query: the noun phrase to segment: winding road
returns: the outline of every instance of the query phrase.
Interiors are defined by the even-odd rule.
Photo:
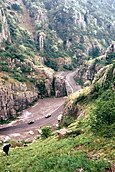
[[[21,116],[19,118],[12,122],[8,124],[0,125],[0,140],[6,141],[11,139],[20,141],[21,140],[32,141],[30,140],[36,139],[37,135],[38,135],[38,131],[41,127],[51,125],[49,126],[55,127],[57,123],[57,116],[63,112],[64,104],[66,97],[61,97],[63,98],[47,98],[41,99],[33,106],[23,111]],[[76,71],[72,72],[60,72],[59,76],[60,75],[65,78],[67,92],[68,96],[69,94],[79,90],[81,89],[81,86],[77,85],[76,84],[75,80],[73,78],[76,72]],[[47,118],[45,118],[46,113],[47,114],[50,113],[51,115],[51,117]],[[30,125],[27,123],[31,121],[34,120],[34,123]]]

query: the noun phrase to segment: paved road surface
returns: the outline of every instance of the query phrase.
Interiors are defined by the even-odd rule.
[[[19,119],[17,119],[9,124],[5,124],[0,126],[0,140],[7,140],[11,139],[18,140],[31,140],[35,139],[38,134],[38,129],[41,127],[49,125],[55,126],[56,122],[57,124],[57,119],[58,115],[62,113],[63,111],[65,99],[64,97],[62,98],[47,98],[41,99],[33,106],[23,111],[22,116],[19,117]],[[60,75],[64,76],[67,84],[67,88],[68,94],[69,94],[81,89],[82,88],[78,85],[76,85],[76,83],[73,78],[73,77],[75,74],[75,72],[61,72]],[[50,113],[51,115],[51,117],[47,118],[45,118],[46,113],[47,114]],[[34,120],[34,123],[30,125],[28,125],[28,122],[32,120]]]

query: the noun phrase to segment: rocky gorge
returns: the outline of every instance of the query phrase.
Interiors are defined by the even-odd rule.
[[[110,53],[110,51],[114,52],[114,42],[104,55],[97,57],[104,52],[106,49],[114,40],[115,35],[114,30],[115,27],[114,22],[114,12],[115,3],[111,0],[102,2],[98,1],[97,2],[89,0],[75,2],[77,1],[59,0],[55,1],[45,0],[41,1],[13,0],[1,0],[0,3],[0,118],[4,120],[9,118],[16,117],[22,109],[27,107],[40,98],[55,96],[56,97],[62,97],[67,95],[67,91],[65,77],[57,73],[58,71],[75,70],[77,67],[77,73],[75,77],[76,82],[83,86],[87,86],[91,84],[96,74],[105,64],[106,59]],[[101,12],[105,9],[106,13]],[[107,32],[104,34],[104,29]],[[96,12],[98,9],[98,15]]]

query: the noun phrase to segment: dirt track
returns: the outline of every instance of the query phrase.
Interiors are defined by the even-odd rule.
[[[9,124],[0,125],[0,140],[1,140],[5,141],[11,139],[18,140],[26,140],[26,141],[35,139],[38,134],[38,128],[48,125],[56,126],[55,125],[57,122],[57,118],[59,114],[63,112],[63,111],[65,99],[64,97],[62,98],[47,98],[41,99],[33,106],[23,111],[21,116],[17,119]],[[61,72],[63,73],[59,73],[63,76],[65,76],[66,80],[67,81],[69,86],[69,91],[70,89],[72,93],[76,91],[81,89],[81,88],[78,84],[77,86],[73,78],[75,72],[71,72],[67,73],[68,72]],[[47,114],[50,113],[51,115],[51,117],[47,118],[45,118],[46,113]],[[32,120],[34,120],[34,123],[30,125],[28,125],[28,122]]]

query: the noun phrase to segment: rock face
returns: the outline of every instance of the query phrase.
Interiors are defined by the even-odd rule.
[[[6,40],[10,43],[11,43],[11,37],[10,33],[9,28],[6,17],[4,10],[1,5],[0,8],[0,47],[3,48],[4,48],[3,41]]]
[[[115,1],[107,0],[102,1],[98,0],[97,1],[87,0],[63,0],[43,0],[42,2],[39,0],[35,1],[31,0],[11,0],[13,1],[7,0],[5,1],[1,0],[2,4],[0,23],[2,27],[2,37],[11,42],[18,45],[22,45],[33,52],[40,53],[46,60],[46,65],[56,70],[61,69],[65,65],[66,68],[70,67],[76,67],[76,65],[83,62],[85,58],[91,56],[96,57],[100,55],[109,45],[114,39],[115,35],[115,24],[114,20],[115,16],[114,11],[115,5]],[[62,65],[60,68],[58,64]],[[3,36],[5,32],[5,37]]]
[[[106,53],[106,55],[110,53],[115,53],[115,42],[113,42],[107,49],[105,53]]]
[[[67,95],[66,88],[65,78],[63,76],[57,75],[54,77],[54,88],[55,96],[58,97],[62,97]]]
[[[5,60],[5,66],[3,64],[0,67],[0,119],[8,119],[14,117],[16,117],[18,113],[19,112],[26,108],[39,98],[44,97],[50,97],[52,93],[53,87],[54,71],[51,69],[43,66],[42,64],[40,65],[34,64],[38,62],[37,61],[36,58],[30,60],[26,58],[22,63],[22,61],[18,59],[14,59],[10,58],[0,57],[0,62],[4,62]],[[5,67],[6,71],[7,72],[3,72],[4,68]]]
[[[27,107],[29,106],[27,105],[31,105],[32,102],[38,99],[38,93],[37,89],[36,89],[31,85],[28,86],[27,84],[23,83],[23,84],[14,80],[13,81],[10,77],[8,80],[5,78],[5,75],[3,75],[2,78],[4,78],[0,80],[0,120],[6,120],[10,118],[13,118],[17,116],[18,112]],[[3,80],[5,79],[6,79],[7,80]]]
[[[30,0],[22,0],[29,11],[29,13],[30,17],[34,19],[37,30],[38,31],[44,31],[47,37],[46,45],[49,41],[51,44],[50,49],[55,50],[52,48],[56,47],[56,51],[60,50],[60,46],[63,50],[63,46],[66,50],[70,50],[77,53],[77,54],[81,51],[82,55],[84,53],[88,55],[98,56],[100,52],[101,52],[105,49],[104,46],[107,47],[108,45],[107,41],[108,41],[112,40],[115,35],[114,28],[115,30],[115,25],[114,20],[113,20],[115,16],[114,14],[115,2],[110,0],[106,0],[102,1],[98,0],[96,2],[91,0],[77,0],[79,1],[71,0],[73,1],[67,0],[56,0],[58,1],[52,0],[42,1],[38,0],[37,2]],[[108,16],[109,20],[109,23],[105,15],[105,14]],[[105,35],[103,31],[104,30],[105,30],[107,34]],[[106,35],[108,34],[109,36]],[[55,40],[56,37],[56,42]]]
[[[99,66],[97,69],[95,60],[90,63],[88,65],[87,63],[81,66],[80,67],[78,70],[76,75],[75,78],[76,81],[80,80],[81,84],[84,83],[84,84],[88,83],[91,84],[93,80],[95,75],[97,72],[98,69],[99,71]]]
[[[83,84],[84,82],[84,86],[89,86],[93,81],[96,75],[101,68],[112,62],[112,59],[115,59],[115,43],[112,43],[107,49],[104,55],[103,55],[99,57],[88,61],[89,62],[84,63],[84,65],[80,66],[77,73],[75,77],[76,80],[81,80],[82,82]]]

